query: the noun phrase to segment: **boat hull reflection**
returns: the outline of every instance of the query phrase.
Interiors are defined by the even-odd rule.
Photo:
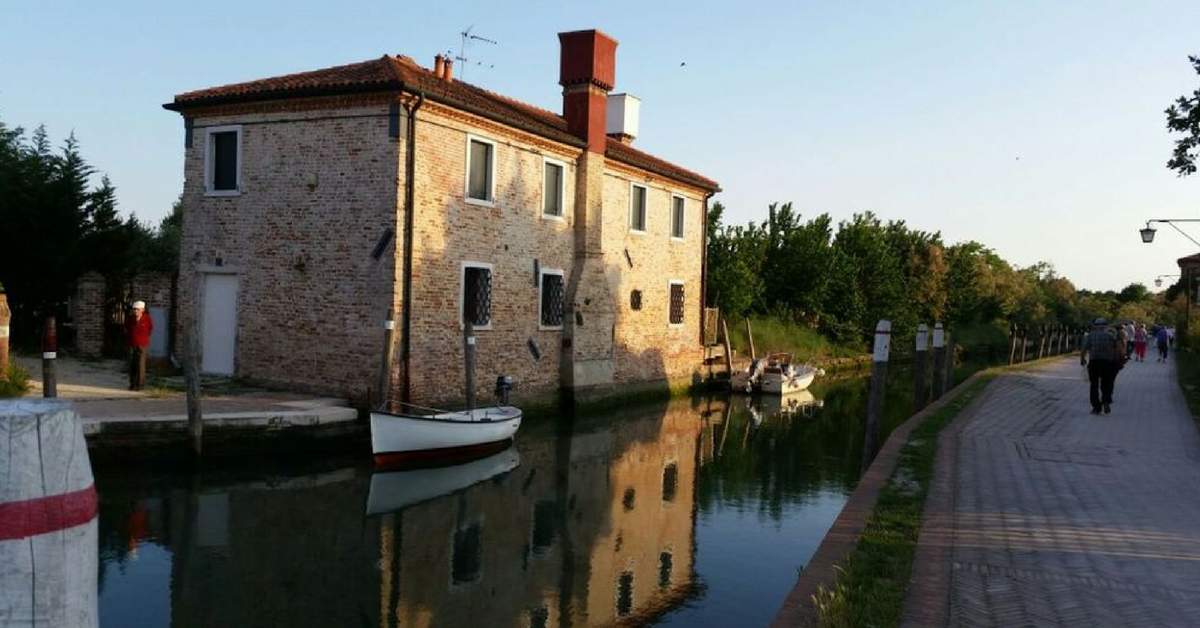
[[[408,506],[461,490],[514,469],[520,464],[520,456],[515,449],[509,448],[498,453],[472,461],[449,466],[374,473],[371,477],[366,509],[367,515],[374,515],[401,509]]]

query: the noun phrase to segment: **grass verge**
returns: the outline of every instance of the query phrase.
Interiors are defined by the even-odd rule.
[[[900,622],[922,520],[925,499],[932,476],[939,433],[978,395],[995,375],[985,374],[959,395],[912,430],[887,485],[880,492],[875,507],[854,550],[848,556],[832,589],[822,588],[814,595],[819,626],[828,628],[881,627],[897,626]]]
[[[802,361],[812,361],[829,358],[855,357],[867,351],[864,347],[840,345],[820,334],[817,330],[773,317],[750,317],[756,353],[761,356],[771,352],[789,352],[795,354],[796,358]],[[750,353],[744,320],[728,320],[731,346],[742,356],[749,357]]]
[[[1175,354],[1177,375],[1181,389],[1194,419],[1200,422],[1200,354],[1193,351],[1177,351]]]

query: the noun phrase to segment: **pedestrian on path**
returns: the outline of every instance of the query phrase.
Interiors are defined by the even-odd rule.
[[[132,308],[132,316],[126,320],[126,339],[130,350],[129,373],[129,390],[141,390],[145,384],[147,356],[148,348],[153,327],[153,322],[149,313],[145,311],[145,303],[139,300],[134,302]]]
[[[1159,354],[1158,362],[1163,362],[1167,361],[1171,339],[1170,334],[1167,328],[1164,326],[1158,329],[1155,335]]]
[[[1080,364],[1087,367],[1090,386],[1089,397],[1093,415],[1102,412],[1110,413],[1118,359],[1122,350],[1117,336],[1106,329],[1107,321],[1103,318],[1093,319],[1091,330],[1085,338],[1080,350]]]
[[[1148,339],[1148,334],[1144,324],[1139,324],[1134,336],[1135,350],[1137,357],[1137,361],[1142,362],[1145,358],[1146,347]]]

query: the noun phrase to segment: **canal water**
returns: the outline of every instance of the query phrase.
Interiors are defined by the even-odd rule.
[[[819,384],[790,407],[733,397],[694,397],[565,421],[527,421],[512,448],[460,466],[373,475],[367,456],[312,465],[209,466],[199,475],[117,467],[96,469],[99,498],[99,614],[101,627],[280,626],[528,627],[603,626],[751,626],[768,624],[847,499],[859,477],[868,381],[862,376]],[[893,367],[884,430],[889,431],[912,412],[911,374]]]

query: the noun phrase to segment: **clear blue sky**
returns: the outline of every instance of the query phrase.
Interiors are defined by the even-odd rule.
[[[731,220],[762,220],[769,202],[790,200],[805,217],[828,211],[838,220],[867,209],[923,230],[940,230],[948,242],[977,239],[1020,266],[1045,259],[1082,288],[1107,289],[1177,271],[1174,260],[1199,248],[1165,226],[1154,246],[1141,245],[1135,232],[1147,218],[1200,217],[1200,177],[1180,180],[1164,167],[1171,146],[1162,111],[1174,98],[1200,85],[1185,56],[1200,53],[1200,3],[1194,0],[1133,2],[1010,0],[986,2],[496,2],[312,2],[308,1],[80,2],[8,0],[0,4],[0,121],[29,128],[44,122],[57,143],[73,129],[88,160],[115,182],[122,211],[156,223],[165,214],[182,185],[182,124],[179,115],[160,109],[177,92],[403,53],[429,65],[436,52],[459,48],[459,32],[469,26],[500,43],[471,45],[466,51],[494,68],[466,67],[467,81],[560,112],[557,31],[597,27],[618,39],[617,89],[644,99],[638,147],[719,180]],[[1200,224],[1183,227],[1200,240]]]

